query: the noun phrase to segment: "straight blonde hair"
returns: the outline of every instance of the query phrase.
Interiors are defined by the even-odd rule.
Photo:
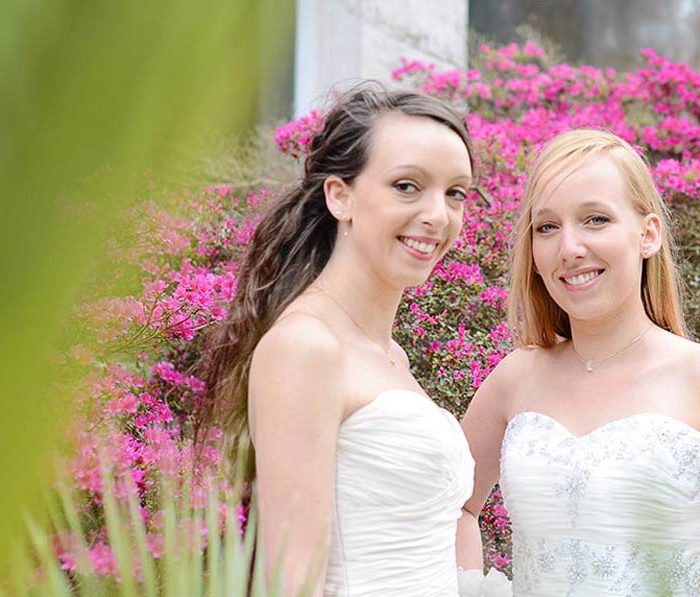
[[[661,221],[662,244],[658,253],[645,259],[643,265],[640,293],[647,316],[657,325],[680,336],[688,336],[687,326],[683,316],[681,287],[676,257],[677,253],[670,231],[670,212],[655,186],[646,162],[629,143],[608,131],[592,129],[576,129],[558,135],[544,147],[534,164],[522,200],[520,217],[514,229],[514,240],[512,253],[508,313],[509,322],[519,347],[551,347],[561,339],[571,339],[571,329],[568,315],[550,296],[541,278],[535,270],[532,248],[532,213],[533,203],[550,181],[580,167],[586,160],[607,154],[613,159],[624,179],[629,198],[640,215],[656,214]]]

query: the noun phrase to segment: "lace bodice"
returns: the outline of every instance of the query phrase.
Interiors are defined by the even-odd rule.
[[[623,596],[644,597],[700,595],[700,432],[677,420],[660,414],[639,414],[606,424],[581,437],[576,437],[557,421],[540,413],[524,412],[512,417],[504,436],[501,459],[501,486],[513,529],[514,596]]]
[[[384,391],[370,403],[347,418],[340,427],[337,443],[335,504],[330,553],[324,595],[354,597],[365,596],[388,597],[457,597],[457,584],[455,553],[456,523],[461,514],[461,507],[471,494],[474,464],[462,431],[454,417],[417,392],[400,390]]]

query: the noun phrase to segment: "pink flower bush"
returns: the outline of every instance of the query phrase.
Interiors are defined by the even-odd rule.
[[[286,153],[292,157],[296,158],[306,154],[309,150],[312,137],[322,126],[323,118],[321,114],[316,111],[312,111],[306,116],[301,117],[299,120],[291,122],[277,129],[275,133],[275,141],[280,151]]]
[[[429,393],[459,416],[485,377],[512,348],[511,334],[505,323],[509,239],[524,188],[527,167],[537,150],[555,134],[575,127],[588,126],[608,129],[626,139],[650,158],[657,186],[672,206],[695,202],[700,196],[700,146],[698,135],[700,112],[700,76],[687,65],[672,63],[649,49],[641,52],[645,65],[635,72],[619,74],[613,69],[600,69],[588,66],[550,65],[543,49],[530,42],[497,48],[484,45],[476,62],[484,66],[466,71],[440,71],[434,65],[407,59],[392,73],[393,79],[439,97],[463,110],[474,141],[478,186],[468,199],[463,232],[453,251],[435,268],[432,279],[421,287],[408,289],[396,323],[395,338],[405,347],[411,359],[413,371]],[[496,489],[485,506],[481,520],[487,564],[510,571],[510,526],[500,492]]]
[[[485,377],[513,347],[505,317],[509,239],[525,184],[526,170],[535,151],[554,134],[578,126],[604,127],[624,137],[649,156],[658,187],[672,206],[690,205],[700,197],[700,76],[687,65],[673,63],[649,50],[642,51],[643,67],[627,74],[588,66],[550,65],[543,49],[529,42],[496,48],[483,45],[477,61],[481,67],[463,71],[441,71],[431,64],[406,60],[392,73],[395,80],[449,101],[464,112],[473,137],[478,185],[468,196],[463,231],[456,244],[424,285],[407,291],[396,322],[395,337],[408,351],[414,374],[433,397],[460,417]],[[226,484],[212,483],[210,475],[221,463],[220,432],[209,439],[199,459],[194,458],[192,418],[205,387],[191,369],[199,354],[203,330],[224,319],[236,288],[237,262],[255,230],[261,211],[275,194],[266,189],[238,190],[224,184],[173,197],[169,209],[143,204],[128,217],[138,243],[113,242],[113,260],[136,267],[141,281],[138,290],[128,296],[107,296],[84,303],[77,311],[77,317],[89,323],[93,344],[76,346],[69,356],[90,370],[79,393],[83,416],[76,426],[76,449],[70,465],[74,486],[81,495],[85,517],[93,522],[89,557],[97,574],[115,575],[115,563],[100,514],[104,490],[102,466],[107,461],[118,497],[136,496],[141,507],[150,551],[157,558],[163,551],[163,540],[157,495],[159,476],[164,475],[176,485],[191,474],[196,504],[204,505],[211,490],[228,496]],[[497,489],[485,506],[481,519],[487,564],[509,571],[510,522]],[[311,137],[323,124],[323,114],[315,111],[276,130],[274,139],[280,151],[296,161],[308,153]],[[56,551],[64,570],[74,570],[77,555],[68,535],[56,537]],[[247,513],[242,505],[233,516],[244,526]]]

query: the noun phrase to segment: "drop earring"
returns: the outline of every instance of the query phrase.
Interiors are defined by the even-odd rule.
[[[349,222],[350,220],[350,218],[345,217],[341,217],[340,220],[342,222]],[[347,226],[343,232],[343,236],[346,237],[348,236],[348,231]]]

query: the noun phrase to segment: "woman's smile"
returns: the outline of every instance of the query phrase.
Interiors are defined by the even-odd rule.
[[[440,244],[440,240],[421,237],[403,236],[399,236],[398,239],[407,250],[409,254],[418,259],[426,261],[431,259],[436,252]]]
[[[605,270],[596,268],[598,269],[590,269],[586,271],[581,271],[569,273],[560,276],[560,279],[568,290],[576,292],[586,290],[594,286],[600,279]]]

